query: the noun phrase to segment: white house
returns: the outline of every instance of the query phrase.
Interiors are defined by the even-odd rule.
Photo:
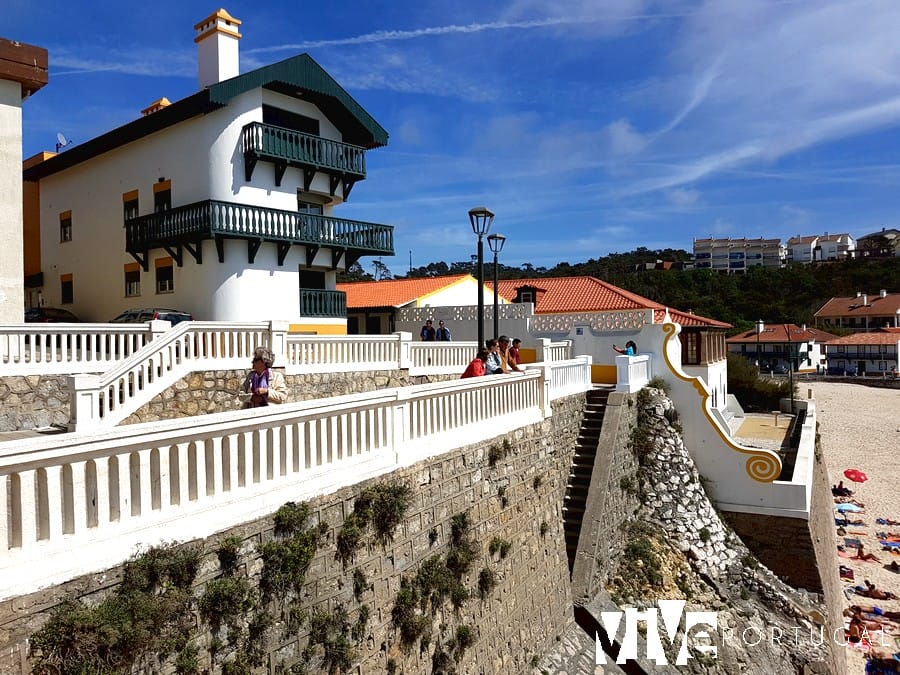
[[[365,255],[393,255],[393,229],[389,226],[335,217],[334,209],[347,199],[354,184],[366,178],[366,150],[386,145],[388,133],[306,53],[244,74],[238,74],[239,21],[222,9],[195,25],[200,91],[174,103],[161,99],[148,106],[142,117],[24,170],[25,180],[39,182],[43,303],[67,308],[84,320],[105,321],[129,307],[172,307],[192,312],[197,319],[244,321],[278,319],[290,321],[292,330],[317,333],[346,333],[345,295],[335,290],[335,275]]]
[[[787,244],[787,256],[789,262],[800,263],[806,263],[839,260],[844,260],[852,256],[855,249],[855,241],[849,234],[845,233],[830,235],[824,232],[824,235],[799,236],[788,239]]]

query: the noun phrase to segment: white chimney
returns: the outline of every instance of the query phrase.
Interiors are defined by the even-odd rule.
[[[198,76],[200,89],[205,88],[222,81],[239,75],[239,41],[242,36],[238,31],[241,21],[230,16],[226,10],[220,9],[194,26],[197,34],[194,40],[198,48]]]
[[[863,294],[861,297],[861,302],[862,306],[866,306],[867,304],[867,294]]]
[[[885,298],[887,294],[887,293],[886,289],[881,289],[879,294],[881,298]]]

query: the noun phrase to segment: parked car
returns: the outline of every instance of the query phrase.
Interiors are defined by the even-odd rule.
[[[780,364],[774,366],[771,370],[772,374],[784,375],[789,373],[789,370],[787,366]]]
[[[828,366],[827,371],[827,375],[840,376],[857,376],[857,367],[854,365],[849,365],[847,366]]]
[[[70,312],[63,309],[48,307],[34,307],[25,310],[24,317],[24,321],[28,323],[79,323],[80,319]]]
[[[173,326],[183,321],[188,321],[193,320],[192,314],[178,310],[162,308],[144,308],[140,309],[129,309],[112,319],[110,323],[140,323],[156,319],[169,321]]]

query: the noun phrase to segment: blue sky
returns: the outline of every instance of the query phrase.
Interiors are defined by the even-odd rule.
[[[335,215],[394,225],[396,257],[383,259],[395,275],[428,262],[468,260],[476,245],[466,215],[471,206],[486,205],[496,213],[493,231],[508,236],[501,262],[549,267],[561,261],[577,262],[639,247],[691,249],[695,236],[787,236],[844,231],[856,236],[898,225],[900,120],[900,3],[895,0],[728,0],[655,2],[640,0],[361,1],[334,3],[229,0],[223,7],[242,22],[241,72],[307,51],[390,132],[389,146],[367,153],[368,176]],[[193,25],[220,6],[162,0],[153,3],[5,0],[0,36],[48,48],[51,83],[23,104],[23,155],[54,149],[57,131],[78,144],[131,120],[156,98],[180,99],[197,91]]]

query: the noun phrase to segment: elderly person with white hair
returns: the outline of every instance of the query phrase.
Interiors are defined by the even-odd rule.
[[[255,348],[252,364],[252,369],[248,374],[242,386],[242,391],[251,397],[244,407],[258,407],[281,403],[287,401],[287,388],[283,374],[271,369],[274,361],[274,356],[269,348],[263,347]]]

